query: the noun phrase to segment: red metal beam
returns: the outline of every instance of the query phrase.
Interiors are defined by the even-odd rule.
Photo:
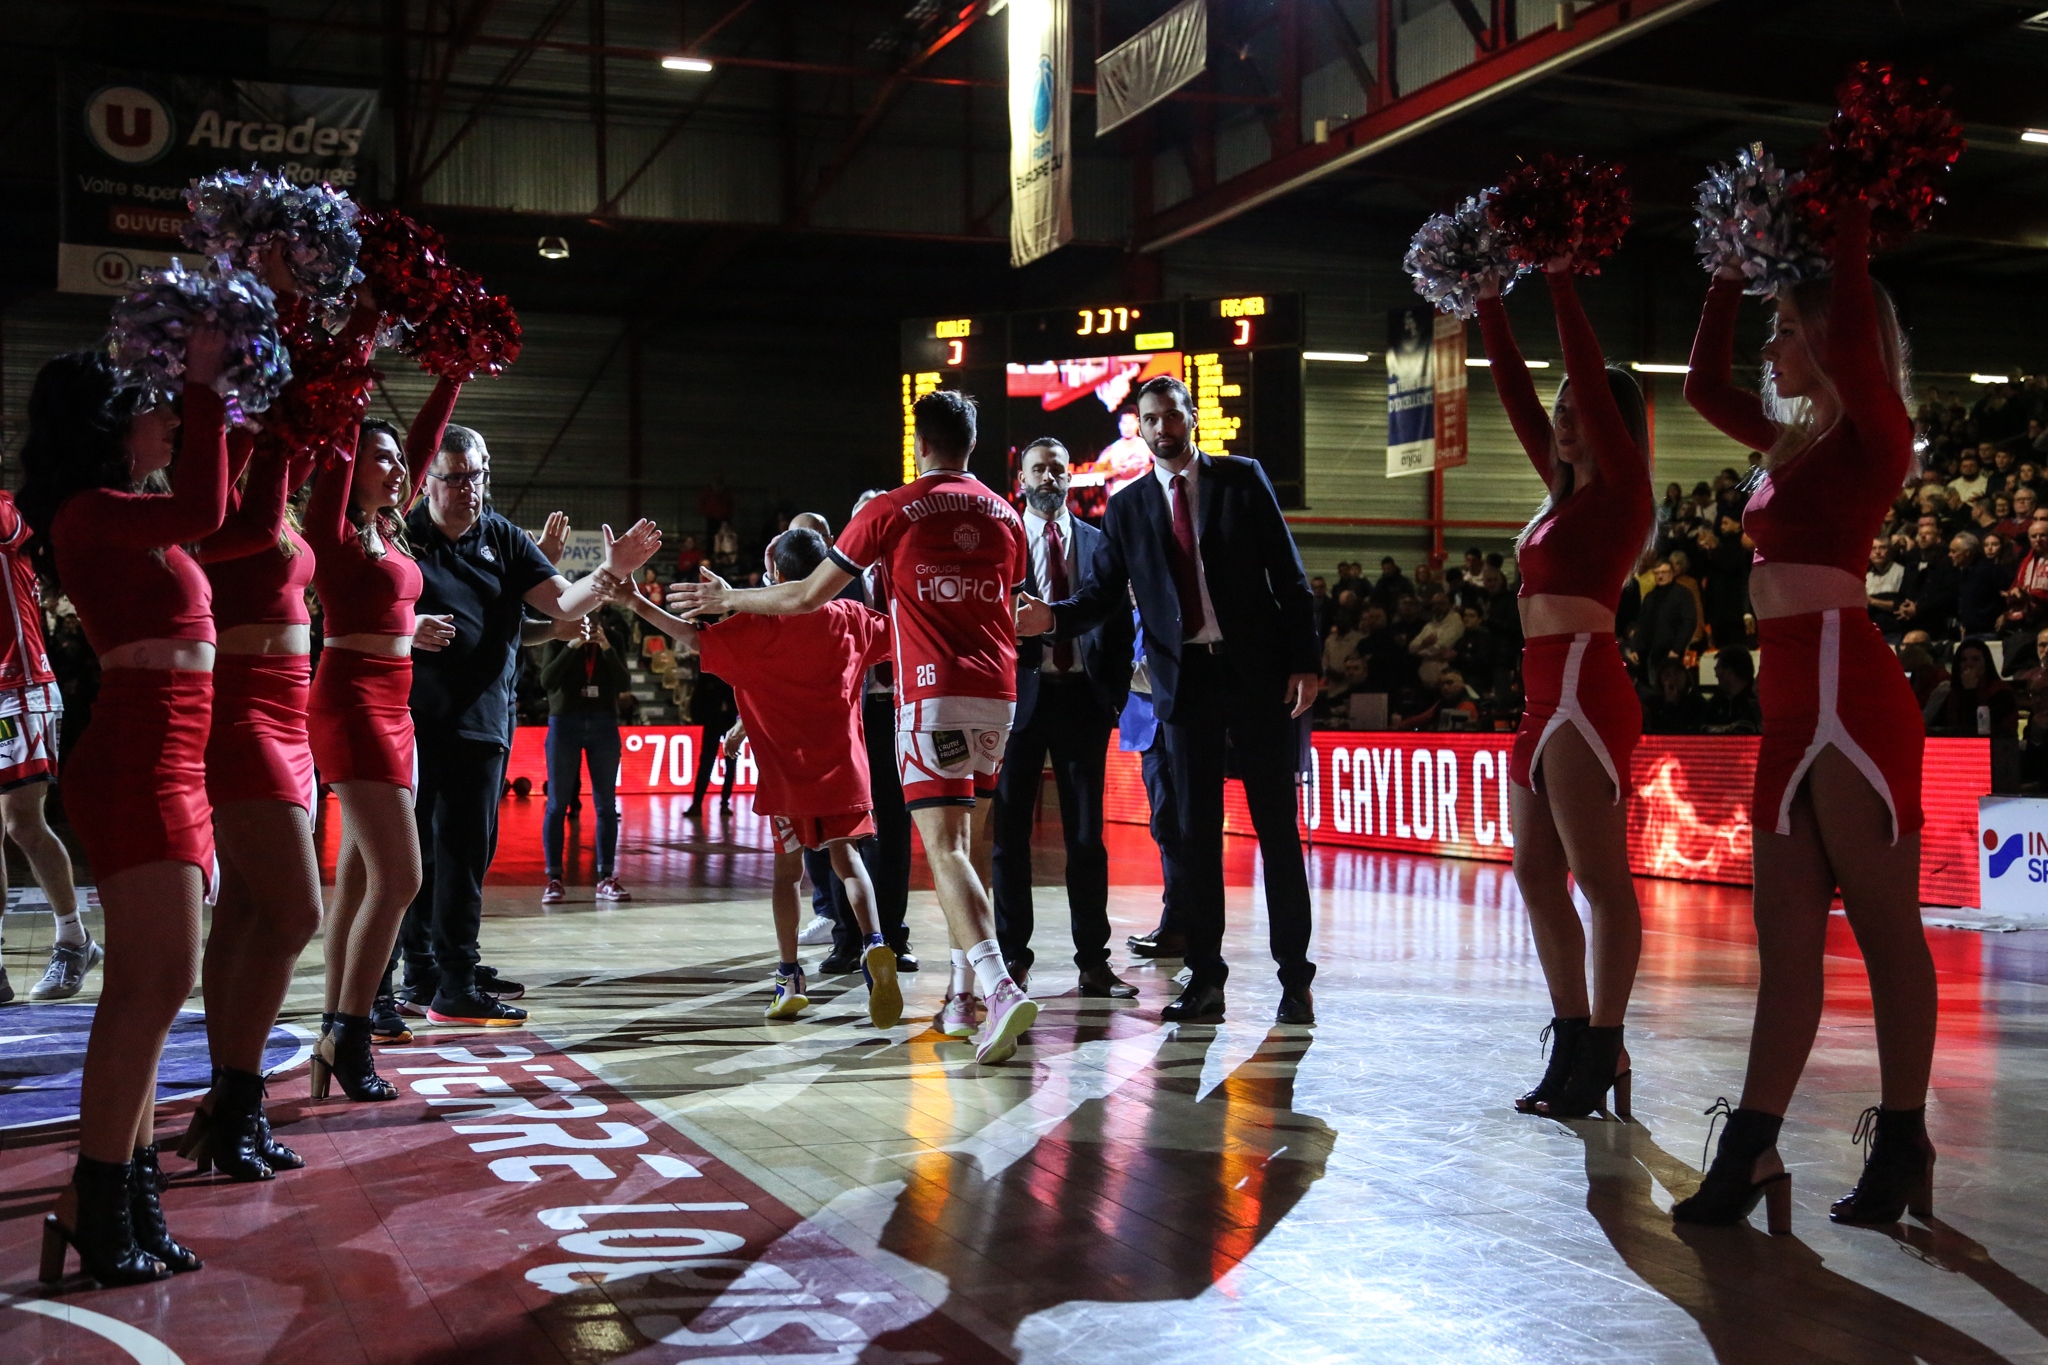
[[[488,109],[511,85],[539,48],[528,45],[517,51],[468,113],[463,123],[444,145],[412,178],[413,185],[421,189],[457,146],[472,132]],[[565,18],[576,0],[560,0],[544,17],[535,32],[536,40],[541,39]],[[418,158],[425,158],[426,146],[422,142],[417,149]],[[479,36],[476,43],[483,45],[485,40]]]
[[[1136,234],[1140,250],[1157,251],[1449,121],[1478,106],[1713,2],[1709,0],[1609,0],[1581,14],[1570,30],[1547,29],[1479,57],[1474,63],[1418,90],[1378,102],[1368,114],[1332,130],[1327,142],[1305,144],[1142,222]],[[1390,87],[1393,67],[1392,32],[1382,23],[1380,75],[1383,90]]]

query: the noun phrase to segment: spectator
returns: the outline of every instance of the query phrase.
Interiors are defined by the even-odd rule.
[[[1704,596],[1698,579],[1691,573],[1691,557],[1682,549],[1673,549],[1668,556],[1676,584],[1686,589],[1692,598],[1695,624],[1695,635],[1689,646],[1700,643],[1706,627]]]
[[[2024,536],[2024,526],[2018,526],[2013,514],[2010,494],[2002,491],[1991,494],[1993,522],[1990,529],[1999,533],[2010,542]]]
[[[1319,637],[1326,634],[1331,623],[1332,601],[1327,579],[1321,576],[1313,576],[1309,580],[1312,594],[1315,625]]]
[[[1437,567],[1427,561],[1416,565],[1413,574],[1414,589],[1417,595],[1426,599],[1434,590],[1441,587],[1441,574]]]
[[[1917,699],[1924,711],[1935,691],[1948,681],[1948,672],[1935,661],[1932,654],[1930,637],[1923,631],[1908,631],[1899,646],[1899,659]]]
[[[1966,641],[1955,650],[1953,675],[1945,687],[1937,687],[1926,706],[1929,735],[1957,737],[1976,736],[2016,736],[2019,701],[2014,689],[1998,676],[1988,647],[1980,641]]]
[[[1369,662],[1363,657],[1355,653],[1346,657],[1337,676],[1327,682],[1318,699],[1319,712],[1328,720],[1341,723],[1348,719],[1350,698],[1355,694],[1362,695],[1374,690],[1368,686]]]
[[[2048,627],[2038,632],[2030,643],[2031,652],[2007,647],[2006,673],[2020,689],[2028,692],[2041,691],[2048,692]]]
[[[740,553],[740,541],[734,524],[729,520],[719,524],[713,533],[710,560],[710,571],[729,583],[735,581],[744,571]]]
[[[1653,573],[1655,586],[1644,596],[1632,630],[1628,659],[1638,667],[1638,679],[1645,688],[1655,687],[1658,667],[1667,659],[1683,659],[1696,632],[1697,618],[1692,595],[1677,583],[1672,563],[1667,558],[1656,563]]]
[[[1468,604],[1460,610],[1463,629],[1455,645],[1452,662],[1455,669],[1478,693],[1492,690],[1497,670],[1503,666],[1505,649],[1502,641],[1486,627],[1480,607]]]
[[[1999,567],[1984,558],[1978,536],[1964,531],[1950,540],[1949,555],[1957,575],[1957,620],[1964,636],[1983,636],[1995,633],[2002,608],[2002,596],[2005,583]]]
[[[1748,580],[1753,558],[1753,546],[1743,536],[1738,515],[1723,504],[1717,530],[1702,530],[1695,539],[1705,558],[1707,576],[1704,588],[1704,604],[1710,637],[1716,648],[1732,648],[1746,645],[1749,617]]]
[[[1333,589],[1334,594],[1350,591],[1357,593],[1363,601],[1368,595],[1369,589],[1362,577],[1362,564],[1355,562],[1340,562],[1337,567],[1337,579]]]
[[[1902,629],[1898,624],[1898,601],[1907,581],[1907,569],[1892,557],[1892,542],[1883,536],[1879,536],[1870,542],[1870,567],[1864,570],[1864,596],[1870,599],[1870,618],[1885,639],[1890,639]]]
[[[1385,612],[1377,606],[1368,606],[1362,618],[1362,640],[1353,652],[1367,661],[1367,691],[1391,692],[1413,682],[1411,672],[1413,661],[1406,648],[1406,639],[1391,628]]]
[[[2012,573],[2018,562],[2011,543],[2006,537],[1994,531],[1982,533],[1981,542],[1981,551],[1986,561],[1998,568],[2001,574],[2001,590],[2010,586]]]
[[[1761,730],[1761,710],[1755,687],[1754,663],[1745,649],[1723,649],[1716,654],[1716,693],[1707,703],[1704,732],[1711,734],[1759,734]]]
[[[1400,573],[1397,562],[1392,556],[1382,558],[1380,576],[1372,589],[1372,596],[1376,603],[1391,615],[1395,612],[1401,598],[1415,595],[1415,586]]]
[[[704,562],[704,554],[695,535],[684,535],[677,556],[678,580],[683,581],[696,581],[699,568]]]
[[[699,497],[699,507],[706,526],[706,535],[715,542],[721,528],[733,521],[735,514],[735,506],[732,494],[727,488],[723,474],[719,474],[714,479],[713,483],[702,490]]]
[[[2048,622],[2048,518],[2031,523],[2028,532],[2028,552],[2015,569],[2012,583],[2004,592],[2006,609],[2000,621],[2001,634],[2024,633],[2030,635]]]
[[[1479,714],[1479,699],[1456,670],[1446,668],[1437,678],[1429,705],[1415,714],[1402,717],[1392,728],[1406,730],[1459,730],[1476,728]]]
[[[2016,467],[2013,486],[2015,493],[2022,489],[2030,490],[2034,493],[2037,507],[2044,496],[2048,496],[2048,483],[2042,480],[2040,463],[2030,458],[2020,459]]]
[[[1468,547],[1463,556],[1463,572],[1465,580],[1471,584],[1477,584],[1486,566],[1484,553],[1477,547]]]
[[[1668,658],[1658,664],[1655,689],[1643,698],[1644,734],[1681,735],[1702,733],[1706,722],[1706,708],[1694,686],[1693,672],[1681,660]]]
[[[1992,442],[1984,442],[1976,449],[1980,465],[1985,471],[1988,488],[1994,493],[2004,492],[2009,495],[2013,491],[2015,469],[2017,458],[2012,450],[1996,447]]]
[[[1963,453],[1959,462],[1957,476],[1949,482],[1949,489],[1965,500],[1974,500],[1985,495],[1989,487],[1989,482],[1983,471],[1981,462],[1974,451]]]
[[[1337,608],[1335,617],[1324,640],[1322,656],[1322,670],[1326,681],[1333,684],[1342,676],[1345,661],[1355,653],[1364,636],[1358,627],[1358,615],[1354,598],[1347,592]]]
[[[1453,658],[1456,644],[1464,629],[1463,618],[1453,609],[1449,596],[1439,590],[1430,598],[1430,620],[1410,640],[1408,652],[1419,660],[1418,678],[1425,687],[1435,687],[1443,671]]]
[[[1904,562],[1904,578],[1895,615],[1902,626],[1926,629],[1936,639],[1950,638],[1954,628],[1960,576],[1950,558],[1937,516],[1925,515],[1917,521],[1912,550]]]
[[[1519,650],[1522,640],[1517,597],[1507,584],[1501,568],[1490,564],[1483,569],[1480,581],[1483,605],[1483,618],[1487,627],[1498,638],[1508,643],[1510,649]]]
[[[2011,493],[2012,514],[2009,520],[2016,533],[2023,535],[2039,509],[2039,500],[2034,488],[2016,483]]]

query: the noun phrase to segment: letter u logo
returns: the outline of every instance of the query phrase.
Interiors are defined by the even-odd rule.
[[[146,106],[126,106],[109,101],[103,104],[103,130],[107,141],[122,147],[145,147],[153,140],[153,110]]]

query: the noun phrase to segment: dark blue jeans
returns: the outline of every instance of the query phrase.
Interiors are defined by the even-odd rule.
[[[618,722],[612,716],[595,712],[550,716],[546,746],[548,786],[544,826],[544,856],[548,878],[560,879],[564,864],[564,826],[568,807],[579,798],[583,762],[587,755],[596,821],[596,876],[601,879],[614,874],[619,819],[614,792],[621,751]]]

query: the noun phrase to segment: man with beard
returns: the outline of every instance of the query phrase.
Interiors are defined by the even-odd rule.
[[[993,880],[998,939],[1014,980],[1026,987],[1034,958],[1031,845],[1047,756],[1052,762],[1066,852],[1065,876],[1081,996],[1132,999],[1138,990],[1118,978],[1109,964],[1108,861],[1103,832],[1107,745],[1129,691],[1134,626],[1128,612],[1112,613],[1102,625],[1070,640],[1018,639],[1016,711],[998,782],[994,819]],[[1049,437],[1035,440],[1022,451],[1019,481],[1030,566],[1026,591],[1060,601],[1091,585],[1102,533],[1069,514],[1070,455],[1062,443]]]
[[[1223,827],[1226,754],[1242,784],[1262,854],[1271,950],[1282,986],[1278,1023],[1313,1024],[1310,896],[1296,820],[1296,785],[1307,740],[1303,720],[1321,685],[1312,592],[1271,484],[1256,461],[1199,451],[1195,403],[1181,381],[1160,375],[1138,391],[1139,427],[1153,454],[1153,474],[1111,497],[1092,578],[1056,604],[1025,595],[1018,610],[1018,635],[1073,640],[1128,609],[1129,593],[1137,599],[1156,708],[1176,789],[1178,827],[1168,854],[1179,864],[1190,984],[1162,1013],[1167,1022],[1218,1022],[1225,1014]]]

